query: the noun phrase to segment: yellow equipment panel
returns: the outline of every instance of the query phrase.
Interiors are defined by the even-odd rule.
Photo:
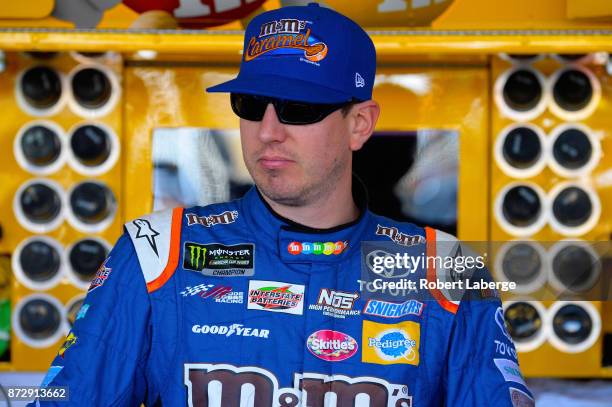
[[[605,65],[595,56],[568,55],[566,60],[561,56],[549,54],[520,59],[506,56],[492,58],[491,83],[493,98],[491,106],[491,143],[489,147],[491,182],[489,209],[490,217],[490,240],[496,242],[519,241],[543,247],[543,258],[552,258],[556,241],[569,240],[568,244],[608,241],[612,227],[612,184],[609,180],[612,163],[608,157],[612,154],[611,111],[612,86]],[[535,348],[519,353],[523,373],[527,376],[552,377],[583,377],[610,376],[610,368],[602,368],[603,337],[610,329],[608,304],[596,301],[582,303],[586,308],[595,310],[602,323],[593,323],[593,329],[600,329],[597,338],[588,349],[576,352],[567,352],[551,345],[550,338]],[[525,226],[511,224],[505,215],[504,198],[514,188],[525,186],[536,192],[541,208],[536,220]],[[502,151],[509,136],[515,129],[529,129],[538,135],[541,148],[538,158],[526,166],[512,165]],[[560,207],[564,199],[561,194],[566,188],[575,188],[564,197],[570,203],[584,191],[591,203],[591,216],[573,225],[559,219]],[[562,134],[579,129],[589,142],[590,160],[579,165],[563,164],[559,161],[563,154],[577,154],[573,146],[559,144]],[[523,80],[532,81],[531,89],[541,89],[531,106],[512,106],[512,101],[507,92],[513,85],[508,85],[514,75],[516,84]],[[562,77],[575,84],[574,92],[584,89],[591,89],[589,102],[578,109],[563,108],[562,92],[568,92],[567,84],[559,85]],[[539,288],[522,296],[526,300],[552,299],[551,277]],[[548,276],[552,275],[552,261],[547,260],[542,272]],[[545,330],[552,331],[551,318],[544,320]],[[577,207],[573,207],[568,216],[580,217]],[[539,302],[548,310],[554,305],[552,301]]]
[[[90,55],[67,53],[51,55],[14,53],[6,55],[6,69],[0,76],[0,108],[10,120],[4,122],[0,139],[0,150],[6,153],[0,164],[0,217],[4,233],[0,243],[0,252],[13,254],[13,267],[11,309],[16,313],[30,295],[49,297],[59,301],[60,314],[65,315],[65,308],[73,298],[83,295],[88,285],[88,281],[81,281],[73,270],[68,250],[84,239],[93,239],[108,248],[119,238],[124,220],[122,209],[122,129],[123,99],[121,86],[123,63],[119,54]],[[16,265],[21,264],[15,251],[35,238],[56,242],[61,264],[53,284],[24,283],[25,274],[17,272]],[[54,343],[39,346],[28,343],[14,325],[17,320],[14,314],[11,335],[11,368],[19,370],[46,370],[66,335],[66,321],[61,321],[63,332]],[[20,209],[24,186],[39,183],[53,186],[61,201],[60,213],[53,222],[38,224],[27,221]],[[48,168],[38,169],[23,158],[23,138],[28,129],[39,125],[55,130],[60,142],[59,158]],[[30,105],[22,90],[26,75],[43,68],[60,78],[60,92],[57,100],[50,108],[38,110]],[[83,130],[88,126],[103,129],[109,137],[109,155],[104,164],[98,167],[83,164],[74,148],[75,137],[98,137]],[[101,108],[84,108],[76,95],[76,78],[92,71],[105,74],[109,81],[109,98]],[[78,204],[77,187],[89,188],[93,185],[101,186],[107,193],[109,215],[98,223],[85,221],[74,205],[88,205],[85,200]],[[37,143],[36,136],[33,132],[33,142]]]
[[[29,0],[26,2],[11,2],[4,1],[0,3],[0,19],[40,19],[49,16],[54,7],[54,0]]]
[[[591,0],[587,1],[581,0],[567,0],[567,17],[576,19],[581,18],[612,19],[612,3],[606,0]]]
[[[550,56],[527,66],[542,77],[543,82],[541,112],[532,118],[512,118],[502,112],[495,103],[492,107],[492,142],[489,156],[495,157],[495,143],[505,128],[516,123],[528,123],[541,129],[545,134],[545,141],[553,138],[554,130],[567,123],[578,123],[588,127],[599,144],[596,148],[601,149],[601,155],[593,169],[587,173],[578,173],[568,176],[561,175],[550,165],[546,165],[536,174],[518,177],[510,175],[502,170],[494,161],[491,166],[492,181],[491,212],[493,216],[491,235],[492,241],[502,241],[517,237],[499,227],[499,223],[495,221],[495,201],[502,189],[515,181],[530,183],[540,186],[545,193],[549,193],[556,186],[564,182],[575,182],[593,190],[601,203],[601,214],[591,229],[573,236],[592,241],[607,241],[612,227],[612,186],[607,177],[612,167],[609,157],[612,152],[612,135],[610,131],[612,124],[612,84],[605,66],[591,64],[578,66],[593,77],[595,87],[593,92],[598,101],[593,107],[593,111],[583,118],[563,118],[553,112],[553,107],[551,82],[555,73],[576,64],[561,63]],[[569,236],[555,230],[548,223],[528,237],[542,241],[556,241]],[[497,82],[500,87],[504,73],[509,73],[513,68],[512,63],[494,57],[492,69],[493,88]]]

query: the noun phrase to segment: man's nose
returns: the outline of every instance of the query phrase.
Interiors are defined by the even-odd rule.
[[[285,139],[286,135],[286,130],[283,124],[279,121],[275,111],[274,107],[271,103],[268,104],[260,125],[259,130],[259,134],[260,139],[264,142],[270,142],[277,141],[281,142]]]

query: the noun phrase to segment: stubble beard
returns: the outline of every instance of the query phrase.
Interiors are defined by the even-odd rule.
[[[264,170],[260,173],[249,170],[260,192],[268,198],[278,204],[293,207],[302,207],[318,201],[323,197],[328,196],[336,187],[342,176],[343,172],[348,164],[347,159],[338,157],[334,160],[329,169],[325,171],[315,170],[309,172],[305,170],[303,179],[298,180],[300,185],[292,184],[294,185],[287,184],[291,181],[284,180],[283,170]],[[308,174],[314,174],[314,176],[308,176]]]

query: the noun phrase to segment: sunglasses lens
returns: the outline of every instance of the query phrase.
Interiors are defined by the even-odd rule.
[[[326,105],[307,104],[296,102],[291,102],[289,101],[281,104],[279,111],[279,118],[281,122],[288,124],[305,124],[314,123],[321,120],[325,115]]]
[[[267,99],[251,95],[237,94],[231,93],[231,105],[235,114],[241,118],[252,121],[261,121],[264,115],[267,105],[269,102]]]
[[[292,125],[303,125],[315,123],[320,121],[335,111],[347,104],[313,104],[294,101],[290,101],[259,96],[240,94],[231,94],[231,103],[233,111],[241,118],[252,121],[258,121],[262,120],[269,103],[273,103],[278,119],[282,123]]]

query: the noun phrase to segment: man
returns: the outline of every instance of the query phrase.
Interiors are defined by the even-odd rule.
[[[363,187],[351,179],[351,155],[371,137],[380,109],[371,99],[375,70],[375,51],[372,41],[358,25],[336,12],[312,4],[306,7],[288,7],[258,15],[247,27],[241,71],[237,78],[208,90],[231,93],[232,108],[239,117],[244,160],[256,184],[241,200],[203,207],[181,208],[154,213],[126,224],[126,231],[98,272],[73,329],[50,370],[44,386],[68,386],[72,405],[117,406],[160,403],[165,406],[433,406],[528,405],[534,402],[518,370],[513,344],[504,327],[499,300],[454,302],[444,291],[427,291],[421,300],[398,297],[391,301],[368,291],[361,273],[361,241],[378,241],[407,247],[427,241],[427,250],[436,252],[436,231],[379,217],[366,210]]]

